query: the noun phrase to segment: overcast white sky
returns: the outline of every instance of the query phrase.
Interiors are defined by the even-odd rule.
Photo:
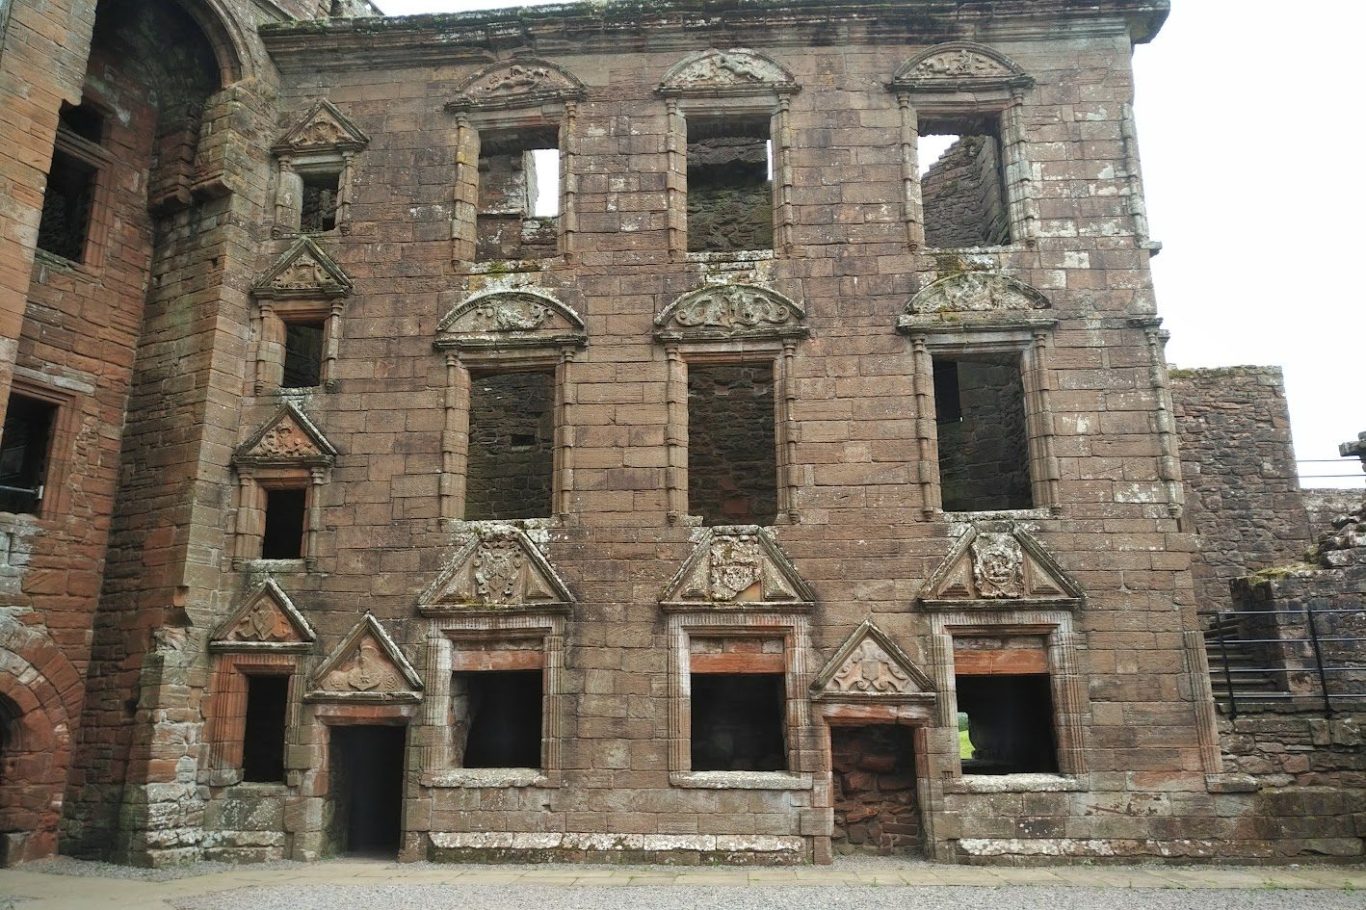
[[[1167,356],[1177,367],[1275,363],[1284,367],[1298,458],[1337,460],[1326,464],[1301,464],[1304,486],[1362,485],[1364,476],[1355,460],[1337,459],[1337,445],[1366,430],[1366,312],[1352,251],[1366,233],[1366,164],[1362,157],[1361,35],[1366,34],[1366,2],[1356,0],[1173,0],[1173,13],[1155,41],[1136,50],[1137,116],[1152,235],[1165,246],[1153,263],[1159,310],[1172,334]],[[377,0],[388,15],[536,5],[530,0]],[[1340,479],[1314,479],[1311,474],[1349,475]]]

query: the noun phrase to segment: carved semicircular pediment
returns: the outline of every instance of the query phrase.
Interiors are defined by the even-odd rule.
[[[808,334],[803,310],[793,301],[770,289],[748,284],[709,285],[683,294],[658,314],[655,320],[655,337],[662,341],[721,340],[736,338],[774,338],[803,337]]]
[[[814,606],[815,595],[767,530],[756,526],[723,526],[706,529],[700,536],[692,553],[667,587],[660,602],[666,610],[723,609],[805,610]]]
[[[575,603],[573,595],[550,563],[523,531],[511,525],[483,526],[461,547],[419,598],[418,609],[424,615],[451,615],[475,612],[565,612]]]
[[[884,633],[870,620],[860,625],[830,659],[811,685],[812,697],[818,701],[887,703],[892,704],[919,703],[933,703],[936,697],[932,680]]]
[[[1009,522],[992,522],[970,527],[955,544],[946,558],[927,580],[920,596],[921,604],[929,609],[1003,609],[1044,606],[1068,608],[1079,606],[1084,598],[1081,589],[1037,539],[1023,529]]]
[[[992,272],[961,272],[940,279],[928,285],[912,297],[905,309],[907,315],[929,315],[941,313],[983,313],[1009,311],[1027,311],[1050,308],[1050,303],[1042,293],[1021,281],[1003,274]]]
[[[987,46],[970,42],[949,42],[930,47],[910,58],[895,73],[892,82],[893,89],[928,90],[951,90],[969,86],[977,88],[1029,86],[1034,82],[1020,67],[1003,54]]]
[[[313,152],[356,151],[364,148],[370,141],[368,136],[327,99],[319,99],[300,120],[283,135],[273,150],[277,154],[301,154]]]
[[[438,324],[436,345],[441,348],[480,347],[505,347],[567,344],[582,346],[587,341],[584,321],[574,310],[544,292],[530,289],[484,291],[467,298],[452,308]]]
[[[446,107],[452,110],[498,109],[533,105],[549,101],[581,100],[585,93],[584,85],[574,76],[554,63],[534,58],[519,58],[514,60],[492,64],[474,73],[460,88],[455,97]]]
[[[691,54],[672,66],[664,75],[659,87],[659,92],[666,95],[751,93],[757,90],[796,91],[797,85],[791,73],[767,56],[749,49],[735,48],[727,50],[710,50]]]
[[[423,685],[416,671],[397,645],[372,614],[367,612],[315,672],[307,697],[309,701],[349,701],[395,703],[419,702]]]

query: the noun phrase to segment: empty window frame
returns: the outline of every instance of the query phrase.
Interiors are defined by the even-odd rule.
[[[688,252],[721,253],[772,249],[774,245],[773,168],[769,115],[736,115],[724,118],[698,116],[688,117],[686,153]]]
[[[340,300],[323,301],[303,299],[295,300],[262,300],[259,305],[258,340],[255,391],[260,395],[275,389],[335,389],[335,368],[339,350],[342,304]]]
[[[95,219],[100,168],[108,156],[99,145],[103,141],[105,122],[103,115],[89,101],[77,106],[63,104],[59,117],[57,137],[47,181],[37,240],[38,249],[72,262],[86,263],[90,253],[89,244]]]
[[[285,336],[282,383],[282,388],[310,388],[322,385],[327,319],[316,317],[285,320]]]
[[[465,519],[477,520],[547,517],[553,514],[556,394],[554,370],[528,370],[503,372],[475,372],[470,377]]]
[[[788,767],[785,737],[785,679],[783,673],[705,673],[694,670],[690,677],[690,746],[692,771],[785,771]]]
[[[476,225],[476,259],[480,261],[552,257],[557,253],[560,207],[559,198],[560,158],[557,126],[546,126],[519,130],[485,130],[480,132]]]
[[[489,670],[455,673],[452,682],[452,725],[455,742],[455,760],[459,767],[476,769],[489,768],[541,769],[543,749],[543,671],[539,669],[522,670]]]
[[[242,749],[242,780],[249,782],[279,783],[284,781],[285,734],[288,703],[289,675],[246,675],[246,703]]]
[[[1005,175],[1000,114],[936,119],[923,118],[920,123],[921,149],[920,162],[921,197],[926,245],[933,248],[1000,246],[1011,243],[1011,217]]]
[[[300,196],[300,221],[299,230],[304,233],[315,233],[331,231],[337,227],[341,201],[341,167],[300,170],[301,189]]]
[[[1007,675],[956,675],[955,680],[958,711],[967,718],[966,729],[971,755],[962,759],[963,774],[1055,773],[1059,771],[1050,678],[1045,672]]]
[[[688,414],[688,498],[690,514],[701,517],[703,525],[774,524],[778,511],[778,482],[774,362],[766,361],[749,363],[689,363],[687,376]]]
[[[305,535],[308,518],[308,485],[294,486],[274,486],[263,489],[264,505],[264,514],[260,557],[264,559],[290,560],[303,558],[305,554]]]
[[[934,401],[942,508],[946,511],[992,511],[1033,508],[1033,500],[1024,389],[1020,352],[933,355]]]
[[[59,409],[57,404],[15,392],[10,395],[4,421],[3,434],[0,438],[0,511],[38,515],[48,481],[49,464],[54,444]]]

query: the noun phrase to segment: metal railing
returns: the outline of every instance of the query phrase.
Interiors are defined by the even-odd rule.
[[[1228,715],[1279,703],[1297,710],[1321,711],[1327,716],[1333,715],[1335,702],[1353,700],[1366,703],[1366,603],[1356,608],[1324,606],[1311,600],[1294,608],[1205,612],[1200,613],[1215,700],[1227,703]]]

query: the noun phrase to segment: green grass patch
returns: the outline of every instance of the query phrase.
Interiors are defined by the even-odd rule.
[[[958,732],[960,754],[960,758],[965,759],[972,759],[974,749],[969,737],[969,732],[965,729],[960,729]]]

